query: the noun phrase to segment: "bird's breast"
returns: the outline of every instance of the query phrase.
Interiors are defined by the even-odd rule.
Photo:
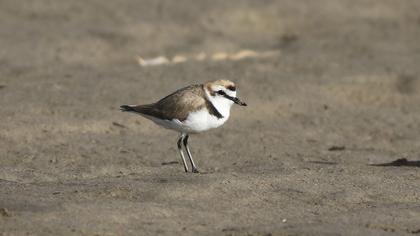
[[[219,127],[220,126],[226,122],[229,117],[229,114],[223,114],[225,115],[221,118],[218,117],[209,113],[207,109],[203,108],[203,109],[196,111],[190,113],[187,118],[183,123],[184,126],[193,132],[200,132]]]

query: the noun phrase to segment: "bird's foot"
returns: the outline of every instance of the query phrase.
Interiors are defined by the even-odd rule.
[[[201,173],[197,170],[199,169],[193,168],[192,171],[192,173]]]

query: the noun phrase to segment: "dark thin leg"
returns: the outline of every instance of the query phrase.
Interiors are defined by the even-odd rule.
[[[181,136],[179,138],[177,143],[178,149],[180,153],[182,161],[184,166],[185,172],[188,172],[188,167],[185,160],[184,154],[182,150],[182,142],[185,136],[185,134],[181,134]]]
[[[195,173],[199,173],[199,172],[192,158],[192,156],[188,146],[188,141],[189,135],[187,134],[183,140],[184,145],[186,149],[188,156],[189,159],[192,167],[192,172]]]

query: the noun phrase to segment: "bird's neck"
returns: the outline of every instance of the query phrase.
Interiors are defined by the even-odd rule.
[[[206,96],[208,100],[214,107],[223,117],[227,119],[230,115],[230,111],[231,107],[233,104],[233,102],[229,100],[222,97],[216,97],[212,96],[207,92],[209,91],[204,91],[206,92]]]

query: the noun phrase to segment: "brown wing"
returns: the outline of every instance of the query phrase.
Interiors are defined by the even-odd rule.
[[[188,117],[189,112],[198,110],[206,106],[206,101],[205,96],[202,85],[193,85],[180,89],[156,102],[156,103],[144,105],[140,105],[132,108],[133,111],[143,114],[153,116],[158,118],[163,119],[169,120],[176,119],[183,121]]]

